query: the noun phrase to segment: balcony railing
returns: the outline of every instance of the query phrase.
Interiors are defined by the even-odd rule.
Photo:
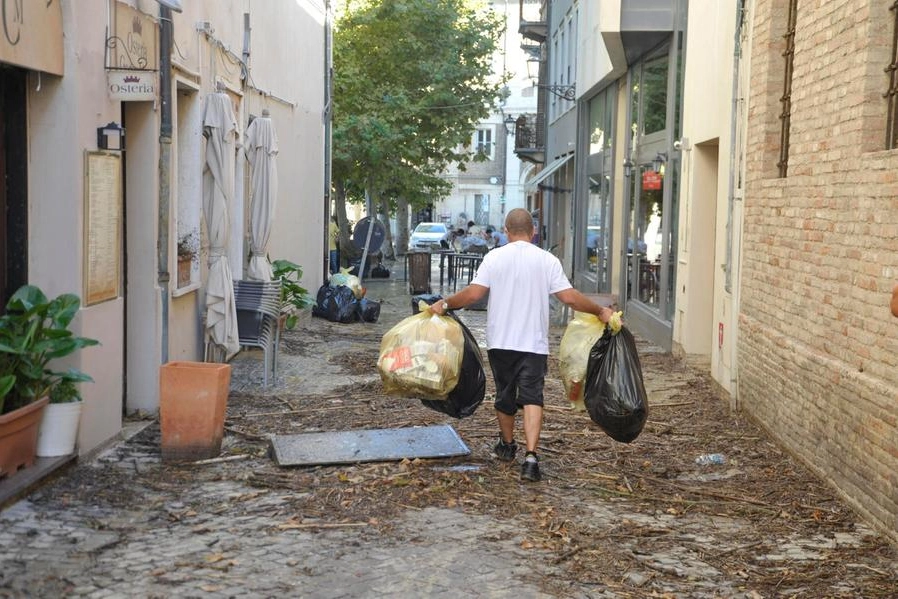
[[[545,144],[545,114],[539,113],[537,114],[524,114],[518,117],[515,123],[515,154],[520,158],[531,162],[540,163],[544,162]]]
[[[525,38],[540,43],[545,41],[547,33],[547,27],[545,19],[545,12],[544,8],[545,0],[519,0],[520,13],[519,14],[519,33]]]

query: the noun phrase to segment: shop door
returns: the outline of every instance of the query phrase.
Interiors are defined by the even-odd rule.
[[[0,309],[6,305],[8,299],[17,288],[27,283],[27,257],[28,253],[27,232],[27,145],[25,88],[26,78],[25,70],[0,66]]]

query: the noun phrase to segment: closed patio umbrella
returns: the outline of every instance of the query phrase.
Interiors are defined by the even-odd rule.
[[[234,193],[237,129],[237,124],[230,98],[225,92],[207,94],[204,107],[203,122],[203,133],[206,140],[206,159],[203,174],[203,214],[210,242],[209,272],[206,290],[206,312],[205,333],[208,359],[211,350],[225,362],[239,351],[239,342],[232,276],[226,252],[229,235],[229,207],[233,201]]]
[[[251,235],[250,258],[246,277],[251,280],[268,281],[273,278],[271,265],[267,257],[267,248],[270,237],[277,195],[277,175],[276,156],[278,152],[277,137],[267,108],[260,117],[254,119],[247,129],[247,138],[244,150],[251,167]]]

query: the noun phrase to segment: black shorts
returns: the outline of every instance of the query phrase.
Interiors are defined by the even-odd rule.
[[[547,371],[547,355],[501,349],[492,349],[487,352],[496,387],[495,409],[507,415],[514,415],[523,405],[534,405],[543,406],[543,392],[545,376]]]

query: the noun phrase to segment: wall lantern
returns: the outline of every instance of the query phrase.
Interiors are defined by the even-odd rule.
[[[503,123],[507,133],[514,135],[516,128],[516,119],[511,115],[507,115],[504,120]]]
[[[632,174],[634,163],[628,159],[623,162],[623,173],[625,178],[629,178]]]
[[[113,121],[97,129],[97,147],[103,150],[124,151],[125,147],[125,129]]]
[[[659,152],[653,160],[652,162],[653,170],[656,172],[661,172],[662,167],[667,161],[668,157],[665,152]]]

